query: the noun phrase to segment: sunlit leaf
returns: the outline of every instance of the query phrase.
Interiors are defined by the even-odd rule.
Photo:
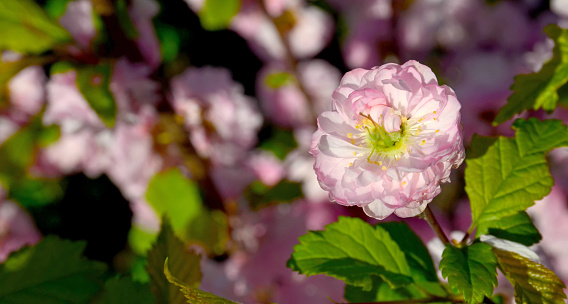
[[[222,255],[226,250],[226,245],[230,238],[229,235],[228,219],[225,213],[219,210],[204,210],[201,215],[192,220],[190,223],[187,234],[188,238],[187,243],[200,245],[204,249],[205,249],[208,255]]]
[[[457,248],[449,244],[447,244],[442,256],[440,267],[443,277],[448,279],[448,283],[454,292],[464,295],[464,298],[467,303],[478,303],[482,302],[485,296],[491,296],[494,288],[497,284],[496,259],[489,245],[482,243],[477,243],[461,248]]]
[[[223,29],[227,28],[232,18],[238,13],[240,8],[241,2],[240,0],[205,0],[203,6],[198,14],[201,24],[203,28],[210,31],[214,31]]]
[[[379,225],[374,227],[358,218],[340,217],[338,222],[327,225],[324,231],[311,231],[299,238],[300,243],[294,247],[294,253],[286,265],[292,269],[308,276],[320,274],[324,274],[342,280],[349,285],[360,287],[365,291],[370,291],[373,286],[372,278],[377,277],[389,283],[392,288],[402,287],[413,282],[411,269],[404,253],[396,242],[391,237],[388,231]]]
[[[132,281],[129,277],[120,278],[116,277],[108,280],[106,283],[102,294],[98,300],[93,304],[154,304],[155,302],[154,297],[150,289],[149,284],[143,284]]]
[[[563,29],[554,24],[546,26],[544,31],[555,43],[552,59],[545,64],[539,72],[519,75],[515,77],[514,82],[511,88],[513,93],[509,98],[507,104],[501,108],[493,124],[499,124],[504,122],[511,118],[516,114],[529,109],[537,110],[541,108],[550,112],[555,109],[559,98],[557,91],[568,82],[568,29]]]
[[[170,304],[185,303],[184,295],[176,286],[169,283],[164,273],[164,263],[167,257],[172,268],[172,274],[187,285],[198,289],[202,276],[200,266],[201,256],[187,250],[183,242],[176,237],[171,228],[167,219],[164,219],[162,224],[161,231],[155,243],[152,248],[148,253],[147,262],[148,260],[147,270],[151,280],[151,287],[156,299],[156,304]]]
[[[190,286],[190,285],[181,281],[171,274],[168,265],[168,259],[165,260],[164,267],[164,273],[168,281],[173,285],[177,286],[187,299],[187,303],[194,304],[192,303],[223,304],[236,304],[236,303],[204,291],[198,289]]]
[[[27,304],[46,304],[85,303],[100,290],[103,284],[102,277],[106,267],[103,263],[88,260],[81,255],[86,246],[85,242],[72,242],[68,240],[63,240],[55,236],[46,236],[41,242],[32,247],[27,247],[11,255],[5,263],[0,265],[0,303]]]
[[[146,199],[156,211],[160,217],[165,215],[171,220],[171,224],[174,231],[180,238],[187,239],[187,231],[190,222],[201,214],[204,209],[198,187],[197,183],[189,179],[178,169],[171,169],[166,171],[157,173],[150,181],[146,193]]]
[[[0,50],[6,49],[25,54],[39,54],[57,46],[71,41],[71,36],[55,21],[50,18],[41,7],[31,0],[1,0],[0,5]]]
[[[117,111],[117,106],[109,86],[112,72],[112,67],[110,64],[102,63],[95,66],[81,66],[76,68],[77,72],[76,82],[79,90],[92,108],[106,125],[107,127],[112,128],[115,123]]]
[[[472,227],[485,222],[493,222],[507,216],[513,215],[533,205],[535,200],[540,200],[549,193],[554,182],[550,175],[545,156],[547,152],[555,148],[568,145],[568,128],[558,120],[550,120],[542,121],[532,118],[528,120],[518,119],[512,127],[517,130],[515,138],[501,137],[493,138],[476,136],[472,139],[470,155],[468,153],[467,164],[465,175],[466,185],[465,189],[470,199],[473,219]]]
[[[497,220],[481,222],[476,231],[476,237],[486,234],[495,236],[499,238],[516,242],[528,246],[538,243],[543,238],[527,213],[522,211],[512,215],[503,217]]]
[[[534,262],[516,253],[493,248],[493,251],[497,259],[498,265],[500,269],[514,287],[515,291],[515,301],[519,304],[554,304],[556,303],[561,304],[565,303],[566,296],[562,290],[567,286],[553,272],[542,265]]]
[[[352,302],[363,302],[386,301],[417,299],[425,299],[432,296],[447,297],[448,294],[439,281],[436,272],[431,256],[419,237],[412,231],[408,225],[402,222],[386,222],[377,224],[377,225],[386,230],[390,236],[398,245],[404,254],[411,270],[411,275],[415,283],[403,287],[393,288],[386,282],[380,278],[375,276],[372,277],[373,285],[371,291],[365,291],[360,287],[347,285],[345,291],[345,298]]]

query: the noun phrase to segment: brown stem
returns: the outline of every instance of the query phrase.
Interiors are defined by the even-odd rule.
[[[436,233],[444,245],[448,244],[449,240],[443,231],[441,227],[432,212],[429,205],[428,204],[426,208],[424,211],[421,215],[422,218],[428,222],[428,223],[431,227]]]
[[[308,93],[305,87],[302,83],[301,78],[297,69],[297,60],[293,57],[292,53],[291,48],[286,38],[287,32],[279,29],[276,21],[268,12],[264,3],[264,0],[257,0],[258,3],[261,9],[267,18],[269,18],[276,29],[278,33],[279,38],[285,50],[286,61],[288,62],[289,67],[297,80],[297,84],[300,91],[308,103],[309,105],[308,110],[309,108],[310,115],[314,120],[317,118],[317,114],[313,107],[314,107],[314,103]]]

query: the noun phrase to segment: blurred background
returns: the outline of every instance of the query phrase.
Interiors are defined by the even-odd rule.
[[[347,208],[331,202],[316,180],[309,148],[319,113],[331,109],[331,95],[345,72],[355,68],[369,68],[389,62],[403,63],[413,58],[432,68],[441,83],[454,89],[462,105],[462,119],[466,148],[474,133],[485,135],[512,135],[509,122],[494,128],[491,124],[499,108],[506,103],[515,74],[537,72],[552,55],[553,44],[542,31],[548,23],[568,28],[568,0],[518,0],[175,0],[1,0],[0,5],[0,197],[0,262],[23,246],[35,244],[48,234],[86,242],[85,257],[108,265],[107,277],[119,274],[132,277],[135,282],[148,282],[146,254],[159,233],[162,216],[168,216],[175,233],[186,246],[203,254],[201,289],[232,300],[248,303],[325,303],[343,298],[344,283],[325,276],[304,277],[285,267],[299,236],[336,221],[339,215],[356,216],[373,223],[359,208]],[[528,211],[545,238],[536,249],[546,264],[568,283],[568,191],[568,150],[559,148],[548,155],[556,183],[551,194]],[[467,230],[472,219],[464,192],[463,165],[432,204],[446,231]],[[421,219],[407,219],[426,244],[435,236]],[[560,109],[551,114],[536,111],[523,115],[568,120],[567,111]],[[503,286],[499,290],[511,298],[512,291]]]

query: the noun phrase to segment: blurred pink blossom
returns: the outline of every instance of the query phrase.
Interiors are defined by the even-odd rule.
[[[298,243],[298,237],[306,233],[308,229],[323,229],[323,226],[337,220],[337,216],[345,213],[342,208],[335,204],[324,203],[316,204],[301,202],[297,202],[290,205],[281,205],[264,208],[256,214],[250,213],[239,220],[233,232],[239,234],[232,239],[246,241],[248,245],[242,246],[240,250],[231,254],[228,260],[222,263],[218,263],[210,260],[202,260],[202,268],[203,276],[200,288],[204,290],[232,300],[241,301],[248,303],[319,303],[327,301],[327,296],[336,301],[341,301],[344,290],[344,283],[333,278],[321,275],[308,277],[296,273],[286,267],[286,262],[292,254],[294,245]]]
[[[321,186],[330,193],[330,198],[340,204],[363,207],[366,214],[377,219],[383,219],[393,213],[401,217],[410,217],[420,214],[429,202],[441,191],[440,182],[448,182],[451,168],[459,166],[465,157],[460,122],[460,105],[453,90],[446,86],[439,86],[435,76],[429,68],[415,61],[410,61],[402,65],[388,64],[368,70],[356,69],[345,74],[338,89],[332,94],[333,111],[322,113],[318,119],[318,131],[314,134],[310,152],[317,159],[314,168]]]
[[[0,203],[0,263],[4,262],[10,253],[17,250],[26,245],[32,245],[38,242],[41,238],[41,234],[36,228],[32,218],[20,207],[16,204],[6,200],[2,200]]]
[[[92,41],[97,34],[94,21],[94,14],[92,4],[92,2],[88,0],[79,0],[77,1],[71,1],[67,2],[66,10],[59,20],[60,24],[67,30],[82,49],[90,49]]]
[[[159,3],[153,0],[133,0],[128,10],[129,15],[138,33],[138,35],[135,41],[149,67],[153,69],[157,68],[160,64],[162,59],[160,45],[152,20],[159,13],[160,9]]]
[[[31,115],[32,116],[38,113],[44,104],[45,100],[45,89],[46,77],[43,68],[39,66],[30,66],[21,71],[8,82],[8,89],[10,102],[13,114],[12,117],[19,121],[27,121]]]
[[[247,161],[248,165],[259,179],[262,183],[268,186],[273,186],[277,184],[285,176],[285,172],[283,164],[276,157],[273,153],[265,151],[257,151],[252,153]]]
[[[257,139],[257,133],[262,123],[262,118],[253,99],[245,95],[242,86],[233,81],[229,71],[221,68],[207,67],[203,68],[190,68],[181,74],[173,78],[171,82],[172,93],[171,102],[176,112],[184,118],[186,127],[190,133],[190,140],[201,157],[210,158],[212,162],[226,165],[230,165],[244,158],[247,151],[253,147]]]

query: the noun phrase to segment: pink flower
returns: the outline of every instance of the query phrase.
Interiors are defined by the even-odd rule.
[[[323,189],[328,191],[331,199],[342,205],[363,207],[366,214],[374,218],[383,219],[393,213],[401,217],[410,217],[420,214],[429,202],[441,191],[439,183],[448,182],[451,169],[460,165],[465,156],[460,125],[460,105],[453,90],[446,86],[439,86],[436,77],[429,68],[415,61],[409,61],[401,66],[396,64],[388,64],[368,70],[356,69],[343,76],[339,87],[332,95],[332,111],[322,113],[318,119],[318,129],[313,135],[310,153],[315,156],[314,170]]]
[[[172,103],[176,113],[184,117],[185,124],[190,133],[190,140],[200,156],[207,158],[218,164],[231,165],[244,158],[247,151],[256,144],[257,133],[262,123],[262,117],[259,112],[255,101],[244,94],[242,86],[233,81],[228,70],[220,68],[205,67],[203,68],[190,68],[181,74],[172,79]]]

